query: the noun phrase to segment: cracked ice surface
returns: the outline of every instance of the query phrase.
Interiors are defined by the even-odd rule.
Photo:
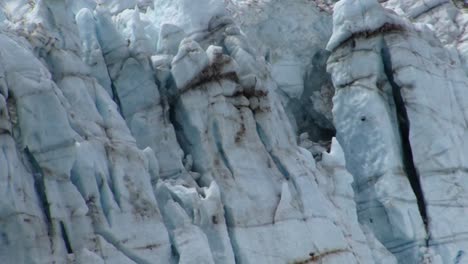
[[[311,154],[296,145],[296,137],[275,91],[276,85],[264,60],[258,58],[254,49],[228,14],[222,1],[203,1],[194,6],[191,1],[120,2],[114,1],[60,1],[44,0],[35,2],[5,1],[2,10],[6,19],[0,33],[1,85],[0,109],[2,198],[1,217],[7,223],[0,228],[2,236],[1,256],[5,263],[281,263],[306,260],[313,251],[314,257],[332,263],[347,261],[351,263],[372,262],[373,258],[353,209],[345,213],[316,182],[326,174],[317,168]],[[354,208],[348,177],[346,202]],[[328,182],[329,187],[339,183]]]
[[[335,86],[339,87],[334,99],[334,115],[339,139],[343,146],[349,171],[355,176],[358,201],[362,199],[362,205],[358,205],[358,214],[361,222],[370,227],[387,248],[401,259],[413,255],[412,264],[419,258],[432,258],[434,262],[447,263],[462,263],[467,246],[465,236],[467,225],[459,221],[467,212],[461,204],[466,203],[466,182],[460,178],[464,175],[465,144],[466,96],[465,91],[467,79],[457,53],[444,47],[448,40],[436,38],[446,36],[443,32],[436,34],[423,24],[410,25],[408,20],[402,19],[384,27],[382,23],[370,24],[364,19],[363,27],[355,27],[348,42],[332,43],[337,47],[328,64]],[[400,166],[406,162],[400,154],[403,148],[401,134],[395,130],[402,121],[394,109],[403,102],[408,115],[410,148],[424,196],[424,202],[428,217],[428,234],[424,235],[421,223],[417,216],[414,194],[401,176],[412,177]],[[363,6],[371,6],[379,11],[369,10],[361,16],[365,18],[376,12],[385,12],[390,16],[395,17],[394,13],[380,7],[375,1],[350,1],[341,2],[335,6],[335,17],[348,19],[347,13],[352,4],[365,2]],[[382,60],[386,64],[384,53],[389,53],[392,63],[392,79],[398,84],[403,101],[398,103],[392,99],[391,83],[383,70]],[[401,1],[402,5],[413,4],[413,11],[407,13],[409,17],[422,16],[425,11],[433,12],[446,3],[432,1],[423,7],[409,1]],[[376,221],[388,221],[393,231],[385,232],[376,225]],[[425,255],[418,257],[422,238],[430,248]],[[347,23],[339,23],[335,32],[341,35],[343,31],[337,28]],[[361,68],[354,67],[359,64],[366,64]],[[415,244],[414,248],[402,245]],[[338,35],[335,39],[345,40]],[[399,213],[392,210],[406,210]],[[395,205],[403,202],[407,205]]]
[[[462,220],[465,200],[464,173],[464,92],[467,80],[463,68],[463,44],[453,47],[459,35],[444,32],[442,26],[431,20],[435,35],[422,25],[416,25],[383,8],[375,1],[341,0],[335,7],[333,22],[327,7],[332,1],[314,1],[172,0],[74,0],[5,1],[0,2],[0,258],[3,263],[194,263],[409,263],[427,262],[462,263],[467,246],[463,236],[467,229]],[[385,42],[393,63],[393,78],[401,88],[410,124],[409,140],[424,192],[430,220],[427,235],[414,192],[406,175],[400,126],[381,50]],[[396,10],[399,3],[412,10],[407,17],[418,19],[426,18],[425,11],[435,12],[448,3],[427,0],[427,5],[395,0],[384,4]],[[462,28],[462,14],[448,10],[457,16],[457,30]],[[331,139],[329,144],[308,141],[308,133],[313,140]]]
[[[331,137],[334,133],[331,112],[331,101],[333,90],[329,74],[325,72],[325,66],[329,53],[325,48],[332,31],[332,23],[330,14],[320,10],[320,1],[312,1],[300,0],[290,1],[285,6],[284,1],[272,0],[250,1],[238,0],[228,2],[227,8],[237,23],[241,25],[242,30],[246,35],[251,46],[268,62],[273,80],[277,83],[277,92],[280,96],[281,100],[295,130],[299,134],[305,132],[314,140],[324,140]]]

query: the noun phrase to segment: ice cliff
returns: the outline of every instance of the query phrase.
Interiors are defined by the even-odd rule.
[[[468,33],[468,15],[451,1],[385,0],[282,0],[0,0],[0,262],[6,264],[87,263],[179,263],[184,264],[265,263],[383,263],[468,263],[468,175],[468,139]]]

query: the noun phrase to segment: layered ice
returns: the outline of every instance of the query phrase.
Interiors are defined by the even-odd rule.
[[[401,262],[408,260],[408,254],[413,255],[412,264],[421,259],[432,259],[441,263],[462,263],[467,241],[463,236],[467,228],[461,221],[465,212],[463,207],[465,184],[461,178],[463,174],[464,147],[465,93],[461,91],[466,87],[467,76],[457,60],[458,55],[451,50],[445,49],[444,45],[428,27],[422,24],[411,25],[408,20],[400,17],[398,22],[389,21],[385,23],[362,20],[362,24],[344,35],[352,37],[345,39],[340,28],[347,23],[334,24],[336,37],[330,40],[335,49],[328,64],[337,91],[334,98],[334,113],[337,135],[345,150],[349,171],[355,176],[358,201],[358,214],[361,222],[369,226],[388,249],[399,257]],[[351,15],[346,15],[353,1],[343,1],[335,6],[335,17],[350,18],[348,24],[354,22]],[[375,1],[365,1],[363,10],[370,6],[379,11],[366,11],[359,17],[368,17],[371,13],[382,12],[394,18],[393,13],[380,7]],[[391,232],[382,232],[382,222],[375,225],[376,221],[390,221],[383,225],[391,226]],[[445,3],[432,3],[429,9]],[[414,12],[421,13],[421,7],[414,7]],[[366,65],[360,69],[356,65]]]
[[[222,1],[206,1],[197,6],[185,1],[155,3],[160,9],[129,2],[70,3],[45,0],[26,6],[10,4],[3,9],[8,20],[1,34],[2,84],[1,88],[2,174],[5,179],[5,210],[0,211],[8,223],[2,226],[2,258],[8,263],[106,263],[277,263],[314,260],[364,262],[373,258],[355,217],[351,221],[338,217],[340,208],[333,206],[329,197],[319,189],[316,179],[324,176],[316,167],[311,154],[297,146],[295,134],[275,92],[277,88],[264,61],[260,59],[239,28],[227,14]],[[21,9],[25,18],[17,20],[11,13]],[[180,16],[171,18],[172,7]]]
[[[464,263],[467,244],[464,235],[468,228],[464,222],[466,191],[464,178],[465,96],[464,14],[446,1],[393,0],[385,2],[386,10],[375,0],[340,0],[334,7],[333,21],[329,11],[333,1],[273,1],[214,0],[192,1],[143,0],[17,1],[4,0],[0,5],[0,221],[0,259],[5,263],[210,263]],[[439,17],[452,18],[448,23],[435,21]]]

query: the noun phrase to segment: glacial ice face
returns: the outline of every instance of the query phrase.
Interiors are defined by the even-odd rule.
[[[348,1],[339,2],[335,7],[334,21],[342,21],[335,24],[334,33],[328,47],[334,50],[328,64],[336,90],[333,110],[338,139],[344,147],[348,170],[354,175],[360,222],[370,227],[382,243],[403,262],[412,257],[411,263],[416,263],[420,257],[439,263],[463,263],[467,240],[463,237],[467,227],[461,220],[466,210],[460,205],[465,203],[465,182],[461,179],[465,173],[463,169],[465,126],[465,90],[467,78],[456,51],[444,47],[448,40],[438,39],[445,33],[436,34],[423,24],[414,24],[383,8],[374,1]],[[421,15],[426,8],[435,8],[445,3],[432,1],[431,5],[415,8],[408,13],[409,17]],[[419,248],[423,243],[428,253],[421,256]],[[372,14],[381,13],[377,22]],[[382,224],[389,227],[390,232],[381,228]],[[354,11],[361,3],[362,7],[358,13]],[[353,14],[358,14],[359,20],[354,20]],[[405,4],[411,1],[401,1]]]
[[[331,112],[332,104],[333,88],[330,77],[325,67],[329,52],[325,50],[326,44],[332,33],[332,23],[330,14],[322,9],[326,1],[289,1],[286,6],[283,1],[228,1],[227,8],[248,38],[249,42],[268,63],[273,80],[277,83],[277,90],[286,111],[291,120],[294,129],[298,134],[308,133],[311,139],[327,141],[334,135]]]
[[[2,184],[2,218],[7,223],[0,228],[2,236],[1,257],[7,263],[283,263],[298,261],[318,260],[334,263],[354,263],[373,262],[381,253],[373,254],[367,244],[380,245],[372,236],[365,236],[357,221],[349,174],[345,171],[339,145],[335,141],[327,164],[318,169],[311,153],[296,145],[296,138],[276,91],[277,87],[264,60],[260,58],[228,14],[222,1],[205,1],[195,8],[189,1],[155,1],[154,6],[131,2],[102,1],[96,5],[89,1],[77,2],[42,0],[30,4],[13,2],[1,7],[7,19],[0,32],[1,75],[0,120],[2,152],[0,157]],[[347,180],[327,181],[326,176],[337,165]],[[338,198],[331,190],[341,184],[346,197]],[[173,20],[169,19],[171,10],[176,10],[180,16]]]
[[[466,73],[468,68],[467,63],[468,46],[465,32],[468,25],[468,17],[464,11],[457,8],[453,1],[442,0],[426,1],[427,3],[421,5],[420,1],[415,1],[408,0],[404,1],[388,1],[385,6],[400,13],[403,16],[407,17],[414,22],[427,24],[430,28],[444,45],[446,49],[450,51],[452,59],[457,63],[461,63]]]
[[[384,4],[398,12],[385,11],[375,0],[341,0],[335,6],[332,23],[331,10],[334,0],[252,1],[125,0],[55,0],[19,1],[5,0],[0,3],[0,224],[0,259],[5,263],[312,263],[463,263],[467,247],[463,235],[468,227],[463,223],[465,198],[464,173],[465,73],[463,39],[464,15],[445,1],[426,1],[425,6],[409,0],[391,0]],[[433,17],[452,17],[454,31]],[[399,16],[430,24],[434,32]]]

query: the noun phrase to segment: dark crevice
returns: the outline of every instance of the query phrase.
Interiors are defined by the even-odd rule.
[[[336,130],[333,124],[332,116],[331,112],[333,104],[331,100],[334,94],[334,88],[330,74],[326,70],[327,61],[331,52],[324,50],[318,50],[313,56],[308,65],[303,79],[304,89],[300,98],[290,98],[287,108],[293,113],[297,128],[297,135],[307,132],[310,138],[313,142],[324,141],[330,141],[336,134]],[[325,108],[325,112],[322,112],[314,106],[317,102],[322,103]]]
[[[27,146],[24,151],[28,160],[31,165],[32,172],[34,179],[34,186],[35,190],[38,195],[41,204],[40,205],[44,213],[47,226],[48,234],[51,238],[53,236],[54,232],[51,213],[50,208],[50,204],[47,197],[45,184],[44,179],[44,174],[39,164],[33,155]]]
[[[172,258],[174,261],[174,263],[179,263],[180,257],[179,253],[175,246],[171,235],[171,254]]]
[[[301,100],[292,98],[285,107],[292,114],[295,124],[296,134],[299,135],[305,132],[309,135],[310,139],[314,142],[325,141],[331,141],[332,138],[336,136],[336,131],[334,127],[326,125],[331,122],[326,119],[324,115],[314,110],[309,103],[305,103]]]
[[[171,253],[171,264],[179,263],[180,258],[180,254],[176,246],[176,243],[173,231],[174,227],[175,229],[172,219],[170,219],[166,211],[166,206],[169,200],[173,200],[173,197],[166,188],[168,187],[161,187],[160,190],[157,186],[154,190],[155,196],[160,210],[163,223],[166,229],[169,240]]]
[[[169,121],[172,125],[174,128],[176,136],[177,141],[182,150],[183,150],[184,154],[190,153],[191,151],[191,146],[190,142],[187,138],[184,133],[184,129],[181,123],[178,121],[177,116],[176,107],[175,104],[169,106]]]
[[[183,152],[184,158],[187,158],[188,155],[192,155],[193,147],[192,143],[186,135],[185,130],[189,131],[193,131],[195,128],[190,125],[189,122],[183,122],[183,120],[179,120],[183,114],[183,113],[177,105],[179,101],[178,99],[174,104],[167,106],[168,118],[168,122],[173,126],[176,139],[178,145]],[[175,171],[174,170],[169,173],[160,173],[160,178],[162,179],[175,178],[180,177],[181,174],[189,173],[188,169],[189,170],[195,172],[199,172],[203,171],[196,165],[198,164],[194,162],[190,168],[185,168],[183,167]],[[199,186],[204,186],[197,179],[196,181]],[[193,133],[187,132],[191,135],[197,135],[197,133]],[[185,129],[182,123],[189,126]],[[185,167],[185,161],[184,164]]]
[[[281,162],[278,157],[277,157],[272,153],[271,148],[267,142],[265,133],[261,127],[258,123],[256,123],[256,127],[257,133],[263,145],[279,171],[283,176],[286,180],[290,180],[290,174]]]
[[[113,101],[117,104],[118,110],[121,116],[123,117],[123,113],[122,106],[117,90],[117,89],[114,84],[112,80],[111,82],[111,90],[112,88]]]
[[[395,106],[398,126],[400,134],[402,147],[402,156],[404,169],[409,180],[411,186],[416,197],[419,210],[421,216],[427,233],[426,246],[428,246],[429,238],[429,220],[426,207],[424,193],[421,185],[419,173],[414,162],[410,140],[410,122],[401,92],[401,88],[394,80],[391,56],[385,40],[384,39],[381,51],[382,60],[384,68],[384,72],[390,85],[391,85],[392,89],[393,98]]]
[[[169,89],[174,91],[175,83],[172,74],[168,74],[170,75],[164,80],[159,80],[158,78],[154,78],[156,85],[157,85],[160,96],[160,102],[163,112],[163,119],[164,125],[170,124],[170,107],[171,107],[169,103]]]
[[[6,100],[6,105],[8,113],[10,124],[11,122],[12,134],[15,139],[15,141],[19,142],[20,135],[18,127],[18,120],[17,107],[17,103],[12,91],[9,96]]]
[[[69,238],[69,237],[64,224],[61,220],[60,222],[60,227],[63,241],[64,241],[66,249],[68,254],[73,254],[73,252]]]

